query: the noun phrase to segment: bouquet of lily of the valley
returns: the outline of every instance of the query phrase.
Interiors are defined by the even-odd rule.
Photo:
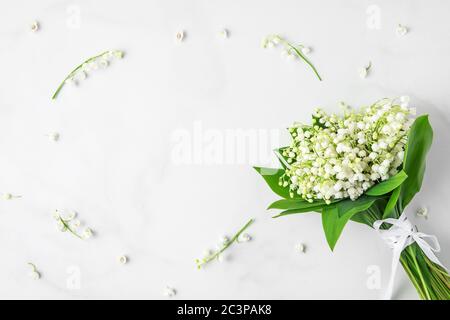
[[[308,212],[316,212],[321,214],[323,227],[328,245],[333,250],[346,224],[350,220],[365,224],[375,229],[393,250],[393,261],[391,277],[386,295],[390,298],[397,263],[401,263],[422,299],[450,299],[450,278],[447,270],[433,253],[440,250],[436,237],[419,232],[406,217],[404,211],[415,195],[420,190],[425,170],[426,157],[432,143],[433,133],[426,114],[414,119],[415,110],[408,107],[408,97],[402,97],[398,99],[383,99],[370,106],[357,110],[353,110],[344,104],[344,115],[328,114],[319,108],[313,113],[311,125],[296,123],[288,129],[293,141],[290,146],[281,148],[275,151],[281,163],[281,168],[276,169],[256,167],[271,189],[283,198],[271,204],[268,208],[283,210],[274,217],[281,217]]]

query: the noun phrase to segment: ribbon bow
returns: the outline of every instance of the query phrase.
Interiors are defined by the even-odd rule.
[[[393,251],[393,255],[390,278],[387,290],[385,294],[385,299],[391,299],[392,295],[395,276],[402,251],[408,246],[416,242],[418,245],[429,259],[436,264],[447,270],[433,253],[440,251],[440,246],[436,236],[418,232],[416,227],[407,219],[405,212],[397,219],[391,218],[375,221],[373,225],[374,229],[379,233],[381,237]],[[392,225],[388,230],[381,230],[380,228],[383,223]],[[425,239],[429,238],[430,244]]]

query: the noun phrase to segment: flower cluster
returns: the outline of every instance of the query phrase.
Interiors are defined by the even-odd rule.
[[[279,185],[290,188],[290,197],[300,196],[311,203],[316,199],[322,199],[329,203],[335,199],[351,198],[355,200],[374,184],[387,179],[397,173],[403,162],[405,145],[408,131],[413,121],[409,115],[415,114],[415,110],[408,107],[408,97],[402,97],[398,99],[383,99],[368,107],[363,108],[359,111],[353,111],[347,105],[342,104],[345,110],[343,116],[330,115],[320,109],[316,109],[310,126],[296,123],[289,130],[293,140],[291,146],[281,150],[286,168],[285,174],[280,178]]]
[[[56,99],[59,93],[65,84],[72,84],[76,85],[80,81],[84,80],[90,72],[94,71],[100,68],[104,69],[109,66],[110,62],[113,58],[122,59],[124,56],[124,52],[119,50],[109,50],[88,59],[71,71],[69,74],[59,86],[52,97],[52,99]]]
[[[78,238],[83,239],[90,239],[93,234],[92,229],[85,227],[82,233],[78,233],[77,229],[81,226],[81,222],[76,219],[76,212],[71,212],[68,214],[62,215],[57,209],[53,214],[57,224],[58,229],[62,232],[66,232],[68,231]]]

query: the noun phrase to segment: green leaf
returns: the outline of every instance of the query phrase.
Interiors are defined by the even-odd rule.
[[[403,170],[386,180],[382,182],[377,184],[368,190],[365,194],[371,196],[378,196],[386,194],[397,188],[399,186],[407,179],[408,176]]]
[[[285,173],[285,170],[283,169],[264,168],[260,167],[254,167],[255,170],[261,175],[272,190],[274,192],[281,197],[286,199],[290,198],[290,194],[289,189],[288,187],[284,187],[279,185],[279,180],[281,176]]]
[[[403,170],[407,173],[408,177],[401,186],[400,197],[401,207],[405,208],[413,198],[416,193],[420,191],[424,175],[426,164],[426,157],[432,143],[433,137],[433,131],[428,119],[428,115],[422,115],[415,120],[409,132],[403,167]]]
[[[393,191],[385,208],[382,219],[385,219],[389,217],[395,217],[393,214],[395,208],[397,204],[400,194],[401,190],[401,186],[399,186]]]
[[[322,208],[324,208],[324,205],[318,205],[318,206],[311,207],[307,207],[294,209],[286,210],[282,212],[277,215],[273,216],[273,218],[277,218],[285,216],[290,215],[301,213],[316,212],[321,212]],[[325,205],[325,206],[329,206],[327,205]]]
[[[322,222],[326,238],[331,250],[333,250],[344,228],[347,223],[354,215],[371,207],[377,198],[371,197],[363,196],[354,201],[351,201],[350,199],[328,206],[322,208]],[[351,202],[347,202],[347,200]]]

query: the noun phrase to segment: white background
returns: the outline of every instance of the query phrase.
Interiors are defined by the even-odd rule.
[[[0,6],[0,192],[21,195],[21,199],[0,202],[0,298],[80,299],[118,298],[161,299],[166,284],[178,290],[175,298],[247,298],[288,299],[333,298],[380,299],[390,271],[390,251],[371,229],[354,223],[347,226],[333,254],[326,245],[319,215],[309,214],[274,220],[265,209],[275,197],[248,163],[243,164],[177,165],[172,161],[173,135],[178,129],[192,131],[197,120],[205,130],[218,130],[224,135],[227,130],[281,130],[283,141],[288,141],[283,129],[295,121],[307,121],[314,106],[337,112],[339,100],[358,106],[383,98],[408,94],[420,113],[429,113],[436,134],[422,191],[409,208],[410,214],[422,231],[437,235],[444,251],[439,255],[444,264],[450,265],[450,238],[448,233],[450,200],[448,159],[449,135],[450,30],[449,1],[308,1],[288,0],[120,1],[2,0]],[[56,102],[49,99],[63,77],[84,59],[109,49],[123,49],[127,56],[106,70],[95,72],[78,87],[65,87]],[[252,216],[257,220],[249,230],[254,241],[232,247],[225,263],[216,262],[198,272],[193,260],[215,245],[222,234],[232,234]],[[262,37],[277,32],[291,40],[313,47],[310,57],[325,80],[320,83],[303,62],[280,59],[280,50],[269,51],[259,48]],[[85,242],[57,230],[51,214],[54,209],[78,211],[79,217],[97,233],[93,239]],[[395,298],[417,298],[417,294],[401,269],[397,278]],[[383,287],[379,290],[367,289],[368,266],[380,266]],[[367,9],[371,5],[379,7],[380,29],[369,29]],[[43,278],[35,282],[28,275],[27,261],[35,262]],[[373,67],[367,79],[360,79],[356,70],[371,60]],[[429,220],[414,217],[414,209],[424,204],[430,210]],[[410,27],[410,32],[400,39],[395,32],[398,22]],[[80,289],[67,287],[74,275],[80,270]],[[173,41],[176,31],[186,30],[185,42],[178,44]],[[54,131],[61,133],[60,142],[51,142],[45,135]],[[294,246],[302,241],[309,247],[306,254],[297,253]],[[33,35],[28,29],[33,20],[39,20],[41,29]],[[127,254],[131,262],[123,266],[116,261],[120,254]],[[222,27],[231,31],[228,40],[217,36]]]

